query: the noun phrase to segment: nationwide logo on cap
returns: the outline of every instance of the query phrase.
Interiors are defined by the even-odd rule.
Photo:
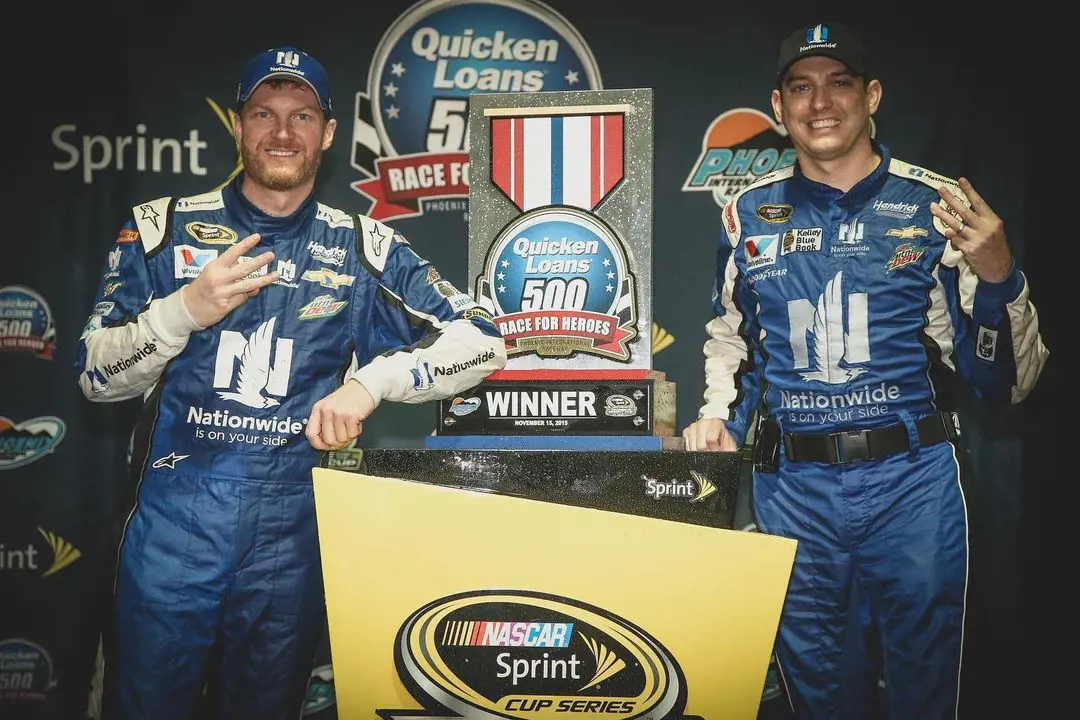
[[[322,109],[329,112],[331,108],[330,83],[325,70],[315,58],[292,46],[267,50],[253,57],[245,67],[237,89],[237,104],[247,101],[262,82],[274,76],[286,75],[295,77],[308,84],[316,96]]]
[[[821,24],[806,29],[806,45],[800,47],[800,52],[804,52],[812,49],[829,48],[835,48],[837,43],[828,41],[829,29],[827,25]]]

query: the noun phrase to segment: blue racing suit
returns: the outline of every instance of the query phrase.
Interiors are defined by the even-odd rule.
[[[240,176],[221,190],[186,198],[162,198],[136,206],[110,251],[94,310],[82,335],[76,364],[81,388],[91,401],[112,401],[145,396],[132,464],[141,473],[136,501],[121,542],[116,592],[116,643],[107,660],[110,685],[105,698],[107,716],[161,720],[188,717],[201,694],[211,658],[218,668],[221,718],[296,718],[299,714],[325,614],[311,472],[321,457],[304,436],[312,405],[354,377],[375,399],[414,403],[440,399],[471,386],[505,364],[505,346],[488,314],[446,280],[394,230],[369,218],[336,210],[309,198],[289,217],[268,216],[242,196]],[[209,328],[201,329],[187,312],[179,291],[222,251],[255,231],[262,236],[249,258],[273,249],[280,278]]]
[[[851,601],[853,581],[865,592],[882,643],[889,717],[928,719],[956,716],[968,563],[968,531],[955,423],[958,382],[967,381],[984,401],[1006,403],[1021,401],[1033,387],[1047,357],[1024,275],[1015,265],[1001,283],[981,282],[943,233],[944,227],[930,212],[945,182],[967,203],[955,181],[890,157],[887,147],[873,145],[881,164],[846,193],[805,178],[796,166],[777,171],[741,191],[725,206],[713,304],[715,318],[707,325],[705,402],[699,417],[722,419],[737,443],[744,443],[756,417],[753,510],[760,530],[799,541],[776,650],[798,717],[831,718],[838,714],[841,676],[857,674],[843,663],[866,661],[841,653],[849,614],[861,612]]]

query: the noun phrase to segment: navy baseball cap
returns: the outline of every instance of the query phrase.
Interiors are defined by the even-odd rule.
[[[256,55],[249,60],[244,69],[237,89],[237,103],[238,107],[248,100],[257,87],[266,80],[273,77],[291,78],[306,83],[314,92],[322,109],[329,114],[332,108],[329,79],[323,66],[312,56],[294,47],[282,47],[269,49]]]
[[[823,22],[818,24],[797,29],[783,42],[780,49],[776,79],[777,85],[781,84],[790,66],[802,58],[813,56],[823,56],[832,58],[846,65],[854,74],[867,77],[868,54],[865,46],[859,36],[849,27],[835,22]]]

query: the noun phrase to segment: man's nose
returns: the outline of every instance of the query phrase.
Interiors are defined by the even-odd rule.
[[[274,130],[275,136],[284,137],[289,137],[292,133],[292,127],[288,119],[280,119],[275,123]]]
[[[828,86],[815,86],[812,91],[811,99],[811,103],[814,108],[823,108],[831,104],[831,96]]]

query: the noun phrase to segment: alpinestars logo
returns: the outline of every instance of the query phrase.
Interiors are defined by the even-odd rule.
[[[276,397],[283,397],[287,394],[291,365],[293,340],[285,338],[274,339],[274,326],[277,318],[269,318],[247,337],[236,331],[221,331],[215,367],[214,388],[226,388],[217,392],[220,398],[237,402],[253,408],[266,408],[279,405],[280,401]],[[240,363],[234,381],[234,365],[238,358]],[[275,360],[271,365],[271,351]]]

